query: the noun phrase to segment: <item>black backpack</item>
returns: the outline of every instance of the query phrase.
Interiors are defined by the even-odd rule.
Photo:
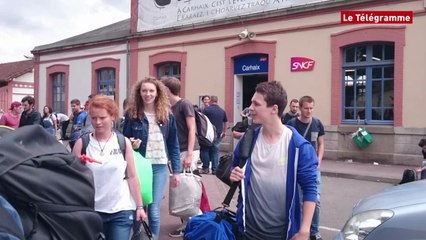
[[[401,180],[399,184],[402,184],[412,182],[416,180],[416,174],[415,170],[411,169],[405,169],[403,173],[402,179]]]
[[[126,147],[126,144],[124,135],[117,130],[113,130],[116,134],[118,141],[119,146],[125,160]],[[82,136],[81,137],[82,141],[82,145],[81,154],[86,154],[86,150],[89,144],[90,140],[90,134],[86,134]]]
[[[206,115],[198,111],[194,110],[195,114],[196,130],[196,135],[200,146],[203,147],[210,147],[214,145],[217,139],[216,127],[214,126]]]
[[[126,154],[126,144],[124,135],[117,130],[114,129],[115,132],[117,137],[119,146],[123,156],[126,161],[125,152]],[[82,140],[82,144],[81,155],[86,154],[86,151],[90,141],[90,134],[86,134],[80,137]],[[127,173],[127,166],[126,168],[125,175],[125,179],[127,179],[128,178]]]
[[[92,172],[75,155],[68,153],[65,147],[39,125],[29,125],[0,135],[0,192],[18,212],[21,218],[26,239],[42,240],[57,239],[85,239],[89,240],[102,238],[103,224],[99,214],[94,211],[94,196],[95,192]]]

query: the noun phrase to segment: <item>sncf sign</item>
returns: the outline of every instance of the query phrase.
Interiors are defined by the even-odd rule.
[[[303,57],[291,57],[291,70],[292,72],[303,71],[311,71],[314,69],[315,61],[311,59]]]

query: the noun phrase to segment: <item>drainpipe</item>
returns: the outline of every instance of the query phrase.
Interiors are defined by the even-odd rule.
[[[128,97],[130,93],[130,42],[131,41],[127,40],[126,49],[126,94],[125,98],[129,98]]]

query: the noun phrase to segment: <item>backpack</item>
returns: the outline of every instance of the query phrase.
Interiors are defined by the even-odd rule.
[[[94,200],[95,192],[92,172],[75,155],[68,153],[65,147],[39,125],[28,125],[0,135],[0,167],[0,192],[18,212],[21,219],[26,239],[40,240],[59,239],[63,240],[80,239],[94,240],[102,238],[103,223],[98,213],[94,211]]]
[[[118,132],[119,131],[114,131],[116,134],[118,141],[119,146],[125,160],[126,147],[126,143],[124,135]],[[82,141],[82,145],[81,154],[86,154],[86,148],[88,147],[90,140],[90,136],[89,134],[85,134],[81,136]]]
[[[203,147],[209,147],[213,146],[217,138],[216,128],[215,127],[210,121],[208,117],[204,114],[198,111],[193,111],[195,112],[196,130],[198,141],[200,146]]]
[[[399,184],[402,184],[412,182],[416,180],[416,174],[415,170],[411,169],[405,169],[403,173],[402,179],[401,180]]]
[[[72,151],[74,145],[77,140],[83,136],[88,134],[92,132],[93,128],[93,127],[90,123],[90,119],[89,115],[86,115],[80,124],[72,124],[71,129],[69,141],[70,147]],[[84,111],[80,111],[78,115],[73,118],[75,119]]]
[[[116,134],[118,141],[118,143],[124,159],[125,159],[126,147],[126,143],[124,135],[114,129],[114,131]],[[86,150],[89,144],[90,140],[90,134],[85,134],[80,137],[82,140],[82,144],[81,155],[86,154]],[[125,174],[125,179],[127,179],[127,169],[126,167]]]
[[[249,127],[248,123],[248,119],[246,118],[241,121],[236,123],[231,129],[231,131],[241,132],[245,132],[248,128]]]

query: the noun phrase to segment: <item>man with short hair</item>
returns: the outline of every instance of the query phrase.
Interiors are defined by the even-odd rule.
[[[317,197],[316,177],[317,159],[313,146],[301,136],[296,130],[281,123],[281,117],[287,103],[287,93],[280,83],[276,81],[258,83],[251,101],[250,111],[252,115],[254,124],[261,124],[255,130],[251,153],[244,167],[239,168],[240,148],[244,145],[239,142],[234,152],[233,169],[231,173],[230,180],[234,182],[241,181],[241,189],[237,207],[237,221],[239,232],[244,235],[244,239],[251,240],[283,240],[287,239],[298,240],[307,240],[309,236],[309,231]],[[299,198],[299,185],[303,193],[301,202]]]
[[[192,103],[188,100],[180,97],[181,83],[177,78],[171,77],[164,77],[160,80],[168,89],[168,94],[171,105],[171,109],[175,117],[180,148],[180,155],[183,169],[197,170],[197,162],[200,156],[200,148],[196,134],[196,129],[195,112]],[[170,237],[182,237],[188,218],[182,218],[182,225],[177,229],[169,234]]]
[[[76,99],[72,99],[70,103],[71,105],[72,114],[70,118],[71,120],[72,118],[72,124],[70,136],[70,142],[69,140],[70,147],[72,150],[75,143],[82,134],[81,131],[86,124],[87,116],[87,112],[82,110],[81,108],[81,104],[80,100]]]
[[[289,108],[290,110],[281,117],[281,120],[283,124],[287,124],[288,121],[299,116],[299,102],[297,99],[293,99],[290,101]]]
[[[201,101],[202,99],[202,103],[200,107],[199,108],[201,112],[205,112],[204,111],[210,104],[210,96],[208,95],[204,95],[203,97],[202,95]]]
[[[291,119],[287,124],[294,127],[300,134],[304,136],[306,140],[310,142],[314,148],[317,154],[318,160],[317,177],[318,197],[312,222],[310,233],[310,240],[323,240],[319,233],[320,209],[320,189],[321,175],[320,168],[324,153],[324,136],[325,134],[324,127],[321,121],[313,116],[313,114],[315,103],[314,99],[310,96],[303,96],[299,101],[299,108],[301,113],[299,117]]]
[[[20,120],[19,124],[19,128],[20,127],[28,125],[32,125],[41,124],[41,115],[38,111],[34,109],[35,101],[34,97],[30,96],[25,96],[21,101],[23,109]]]
[[[202,148],[201,153],[203,165],[202,166],[202,173],[207,174],[209,173],[209,165],[211,161],[212,174],[215,174],[216,168],[218,164],[219,156],[219,146],[221,142],[226,136],[226,131],[228,126],[228,122],[226,113],[218,104],[218,96],[210,96],[210,105],[204,109],[204,113],[209,119],[216,129],[217,139],[211,147]]]

